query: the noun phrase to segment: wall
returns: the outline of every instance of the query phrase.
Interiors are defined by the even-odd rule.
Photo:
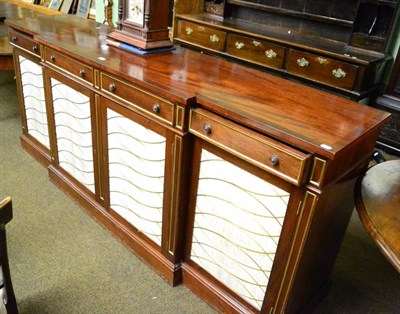
[[[100,23],[103,23],[105,19],[104,4],[104,0],[95,0],[96,12],[96,21]],[[118,21],[118,0],[113,0],[113,17],[112,19],[114,23],[114,26],[116,26],[116,22]]]

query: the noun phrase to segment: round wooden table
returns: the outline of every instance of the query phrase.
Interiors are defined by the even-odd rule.
[[[358,180],[355,190],[355,196],[356,208],[360,218],[366,230],[385,256],[400,274],[400,160],[392,160],[380,163],[372,167]]]

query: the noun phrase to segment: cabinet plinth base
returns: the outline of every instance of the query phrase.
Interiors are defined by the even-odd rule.
[[[170,261],[161,253],[140,238],[121,224],[102,206],[80,187],[79,187],[54,165],[48,167],[50,180],[59,188],[72,199],[78,203],[90,215],[113,235],[131,250],[143,261],[150,267],[171,286],[175,286],[181,283],[182,273],[180,265],[175,264]]]
[[[239,297],[220,287],[212,277],[198,270],[198,266],[189,261],[188,263],[183,263],[182,268],[182,272],[183,284],[202,299],[206,301],[211,306],[218,311],[224,313],[258,313],[260,312],[250,305],[242,303]]]
[[[22,148],[30,155],[41,164],[46,167],[51,163],[51,159],[49,151],[41,145],[37,143],[37,141],[33,139],[32,138],[31,136],[24,134],[20,135],[20,140]]]

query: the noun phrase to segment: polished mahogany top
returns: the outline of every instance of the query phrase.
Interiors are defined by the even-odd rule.
[[[10,26],[35,36],[36,40],[66,54],[101,70],[106,71],[183,105],[198,105],[232,120],[303,150],[333,159],[346,153],[348,147],[382,125],[390,115],[377,110],[337,96],[222,59],[179,47],[173,51],[142,56],[127,52],[106,44],[106,35],[112,29],[92,21],[69,15],[61,15],[6,21]]]

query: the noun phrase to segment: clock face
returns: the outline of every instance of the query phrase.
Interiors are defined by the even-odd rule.
[[[127,0],[127,8],[126,12],[127,20],[133,23],[141,25],[143,28],[144,22],[144,0]]]

